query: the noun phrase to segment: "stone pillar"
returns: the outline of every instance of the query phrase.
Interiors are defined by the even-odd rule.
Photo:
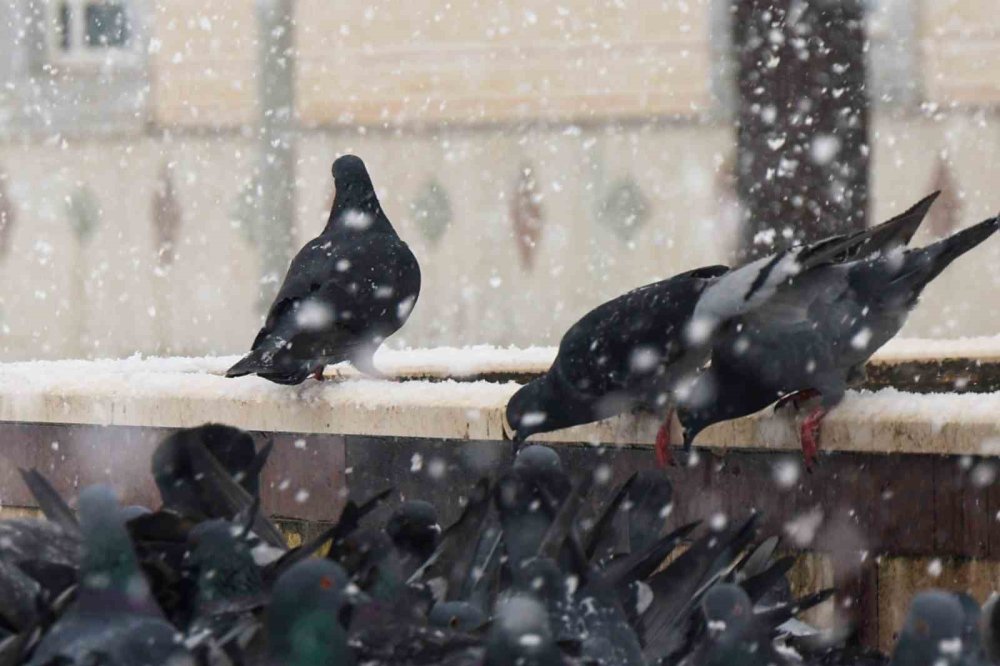
[[[755,258],[795,240],[815,240],[834,233],[867,227],[869,163],[869,102],[866,85],[864,14],[861,0],[733,0],[733,47],[737,84],[737,189],[743,216],[738,259]]]
[[[258,74],[259,146],[257,184],[259,188],[257,199],[259,227],[258,241],[261,260],[260,308],[263,312],[269,306],[286,271],[294,249],[293,234],[296,206],[296,144],[294,0],[256,0],[258,23]]]

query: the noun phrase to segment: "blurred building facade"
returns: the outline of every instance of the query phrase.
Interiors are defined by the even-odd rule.
[[[339,153],[354,152],[366,159],[387,214],[422,262],[425,286],[412,318],[392,344],[552,344],[581,313],[617,293],[701,264],[726,261],[738,218],[732,180],[734,149],[728,0],[593,3],[478,0],[340,3],[323,0],[285,0],[293,9],[294,52],[287,59],[294,85],[296,244],[321,230],[333,192],[328,166]],[[169,354],[238,353],[248,346],[261,320],[257,299],[261,280],[255,175],[260,155],[258,5],[269,0],[11,0],[0,11],[0,359]],[[873,101],[872,168],[873,220],[885,219],[936,187],[946,188],[921,241],[993,215],[1000,202],[1000,19],[993,0],[872,0],[869,9],[869,90]],[[944,275],[931,289],[904,334],[932,336],[985,335],[1000,332],[1000,243],[993,242]]]

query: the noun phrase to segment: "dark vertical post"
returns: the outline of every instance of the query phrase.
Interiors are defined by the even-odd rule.
[[[869,151],[868,136],[869,102],[866,88],[865,39],[862,0],[733,0],[733,31],[738,97],[737,186],[743,217],[740,259],[749,259],[766,253],[795,239],[813,240],[835,233],[867,227]]]
[[[258,238],[261,261],[261,285],[260,298],[261,310],[268,307],[288,266],[293,249],[293,230],[296,206],[295,187],[296,156],[295,135],[295,69],[294,0],[257,0],[258,36],[258,95],[259,115],[258,217],[260,224]]]

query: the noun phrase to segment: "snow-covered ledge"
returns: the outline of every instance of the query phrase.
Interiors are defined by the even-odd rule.
[[[508,438],[503,416],[506,402],[520,385],[509,377],[524,379],[549,367],[555,348],[509,349],[475,347],[379,352],[378,367],[398,380],[367,380],[348,367],[328,367],[326,382],[309,381],[298,387],[279,386],[255,377],[228,379],[221,376],[236,357],[33,362],[0,364],[0,422],[186,427],[213,420],[260,431],[415,437],[455,440],[500,440]],[[852,392],[825,421],[820,445],[827,450],[888,453],[1000,454],[1000,393],[908,393],[889,388],[873,392]],[[794,415],[767,413],[712,427],[700,436],[699,445],[730,448],[791,449],[798,447]],[[877,364],[899,364],[944,358],[973,360],[985,366],[1000,363],[1000,337],[951,341],[901,340],[891,343],[874,359]],[[649,415],[630,415],[535,438],[541,441],[652,445],[658,423]]]

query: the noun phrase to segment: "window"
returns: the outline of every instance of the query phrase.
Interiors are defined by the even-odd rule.
[[[123,0],[53,0],[50,4],[50,53],[54,61],[64,63],[101,63],[132,59],[135,55],[133,29],[128,4]]]

